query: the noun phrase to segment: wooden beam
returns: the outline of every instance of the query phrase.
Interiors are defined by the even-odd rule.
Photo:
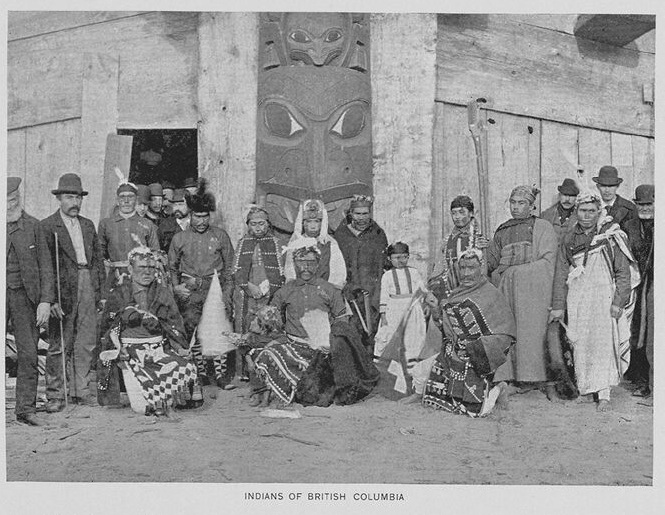
[[[429,239],[432,196],[432,151],[435,108],[436,14],[371,14],[370,21],[372,84],[372,131],[374,162],[374,191],[376,198],[373,214],[386,233],[390,242],[401,240],[407,242],[411,248],[412,264],[425,274],[430,254]]]
[[[89,188],[89,195],[86,200],[91,209],[87,215],[96,223],[102,218],[108,216],[108,210],[104,210],[102,201],[107,185],[104,181],[105,173],[105,157],[108,134],[115,134],[118,117],[118,89],[119,59],[113,55],[91,53],[84,56],[84,71],[81,103],[82,107],[81,126],[81,144],[80,175],[84,184]],[[129,159],[131,155],[131,137],[126,167],[121,169],[127,176],[129,171]],[[102,210],[98,211],[101,204]]]
[[[139,12],[105,11],[9,11],[8,16],[8,41],[31,37],[109,21],[139,15]]]
[[[105,147],[102,156],[102,163],[101,176],[95,188],[98,193],[98,204],[92,204],[100,206],[96,221],[109,217],[116,202],[116,192],[118,185],[118,178],[115,172],[116,167],[122,171],[127,178],[127,170],[129,169],[131,158],[133,137],[131,136],[108,134],[105,140]]]
[[[620,14],[582,14],[578,16],[574,31],[575,36],[581,38],[615,46],[622,47],[635,40],[655,28],[656,15]]]
[[[258,58],[258,13],[201,13],[199,18],[198,35],[198,106],[199,120],[198,147],[199,175],[209,178],[212,190],[215,194],[221,222],[235,244],[245,231],[245,206],[254,200],[256,178],[255,174]]]
[[[484,97],[490,99],[492,109],[499,111],[582,126],[646,136],[653,135],[653,107],[644,103],[642,85],[654,81],[654,54],[587,42],[591,47],[581,48],[574,36],[564,33],[518,22],[510,15],[440,15],[437,52],[438,56],[437,100],[464,106],[472,98]]]

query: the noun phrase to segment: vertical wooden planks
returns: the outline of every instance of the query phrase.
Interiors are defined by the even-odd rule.
[[[25,178],[26,144],[26,132],[23,128],[18,130],[9,130],[7,133],[7,175],[10,176]]]
[[[118,119],[118,87],[119,59],[115,56],[92,53],[84,55],[84,65],[81,107],[81,150],[80,173],[84,187],[88,187],[89,193],[81,213],[92,219],[95,224],[101,219],[109,215],[102,202],[103,189],[104,181],[104,165],[107,136],[115,133]],[[127,177],[129,173],[129,161],[122,171]]]
[[[403,240],[411,246],[412,264],[424,274],[429,255],[429,230],[432,176],[432,154],[436,81],[436,50],[437,20],[435,14],[386,14],[371,14],[370,21],[372,82],[372,136],[374,159],[374,192],[377,200],[374,206],[374,216],[386,232],[390,241]]]
[[[653,147],[654,139],[638,136],[632,136],[633,166],[633,184],[635,188],[641,184],[654,184],[654,151]],[[633,199],[634,189],[628,197],[628,192],[624,191],[627,197]]]
[[[541,182],[541,207],[544,211],[558,200],[558,193],[557,186],[561,184],[564,178],[571,178],[576,179],[576,167],[579,160],[578,143],[578,132],[577,127],[543,120],[541,138],[541,164],[540,168]]]
[[[131,160],[132,146],[133,137],[121,135],[109,134],[105,139],[105,149],[102,166],[102,175],[98,180],[99,187],[94,188],[101,192],[99,200],[99,204],[92,204],[93,207],[99,205],[98,215],[100,220],[110,216],[117,199],[118,178],[115,172],[116,167],[122,171],[127,176],[126,172],[129,168]]]
[[[79,169],[80,159],[80,138],[81,124],[79,119],[47,124],[26,129],[26,150],[25,207],[27,212],[40,219],[50,215],[57,207],[57,201],[50,191],[57,186],[58,177],[62,174],[72,172],[76,173]],[[82,214],[90,213],[91,207],[83,203]],[[83,183],[84,189],[90,190],[96,185]]]
[[[589,187],[594,188],[596,184],[592,181],[592,177],[597,176],[601,167],[612,163],[612,158],[610,132],[587,128],[579,128],[579,161],[584,170],[588,181]]]
[[[510,217],[508,202],[508,198],[513,188],[519,185],[533,185],[540,186],[540,124],[538,120],[525,117],[487,111],[487,117],[495,120],[494,124],[488,123],[487,148],[489,183],[489,197],[491,234],[503,222]]]
[[[611,164],[616,167],[619,173],[619,177],[624,179],[622,183],[619,187],[618,193],[625,198],[630,198],[634,190],[634,183],[633,152],[632,139],[630,135],[615,133],[610,134],[612,160],[611,158]]]
[[[258,56],[258,13],[219,13],[200,13],[198,31],[199,40],[198,93],[199,130],[198,141],[199,175],[209,178],[211,190],[215,193],[222,223],[235,243],[245,231],[244,217],[246,205],[254,200],[256,180],[255,176]]]

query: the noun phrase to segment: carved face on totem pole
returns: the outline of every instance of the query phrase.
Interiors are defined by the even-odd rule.
[[[332,228],[336,228],[342,218],[349,199],[355,194],[370,195],[372,190],[371,113],[371,88],[368,71],[368,30],[362,16],[339,13],[289,13],[277,15],[264,15],[261,32],[263,45],[258,92],[257,155],[257,201],[265,206],[275,227],[286,232],[292,232],[300,201],[309,198],[320,198],[326,204]]]

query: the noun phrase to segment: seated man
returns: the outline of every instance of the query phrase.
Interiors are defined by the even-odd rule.
[[[98,387],[100,404],[119,404],[119,386],[117,368],[113,364],[119,360],[127,362],[128,368],[124,371],[132,374],[139,383],[146,405],[146,414],[164,415],[170,405],[199,407],[203,401],[201,387],[196,381],[196,369],[189,359],[189,352],[182,319],[169,289],[157,279],[157,261],[153,251],[145,247],[138,247],[130,251],[128,258],[131,281],[125,281],[111,290],[105,308],[101,325],[102,336],[98,369]]]
[[[422,404],[454,413],[465,414],[474,417],[486,415],[490,412],[506,383],[491,387],[494,371],[507,360],[507,354],[515,339],[516,330],[514,317],[506,299],[484,276],[481,264],[482,252],[473,248],[462,253],[458,262],[460,283],[440,305],[440,320],[443,336],[442,351],[436,356],[420,363],[414,373],[414,387],[417,396],[422,392]]]
[[[320,257],[318,246],[314,245],[293,250],[294,264],[297,278],[290,281],[276,292],[270,303],[285,314],[285,330],[290,339],[288,343],[270,345],[257,356],[255,365],[259,375],[283,402],[288,403],[295,399],[299,403],[327,406],[334,402],[338,404],[351,404],[364,398],[377,383],[379,376],[370,356],[363,347],[356,329],[348,323],[345,306],[340,290],[316,275]]]

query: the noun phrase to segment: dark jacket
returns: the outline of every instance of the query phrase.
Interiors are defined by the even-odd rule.
[[[540,218],[541,218],[551,223],[555,230],[560,242],[564,234],[570,230],[575,224],[577,220],[576,213],[574,208],[569,218],[567,218],[562,224],[558,210],[559,203],[558,202],[541,213]]]
[[[617,194],[615,201],[611,208],[609,209],[608,214],[613,217],[614,221],[620,225],[621,229],[625,231],[625,223],[630,220],[638,218],[636,205]]]
[[[7,224],[7,254],[12,244],[20,264],[20,275],[28,297],[36,305],[42,302],[54,303],[56,301],[54,271],[45,238],[37,219],[23,212],[16,224]]]
[[[43,233],[50,252],[52,266],[54,271],[56,270],[55,238],[54,234],[58,233],[61,300],[61,308],[67,314],[71,313],[77,302],[78,288],[78,266],[75,250],[67,229],[58,210],[53,214],[40,222],[40,228]],[[78,216],[83,238],[85,252],[87,263],[90,268],[91,280],[96,302],[101,299],[101,288],[105,280],[105,271],[96,230],[92,221],[86,218]]]

